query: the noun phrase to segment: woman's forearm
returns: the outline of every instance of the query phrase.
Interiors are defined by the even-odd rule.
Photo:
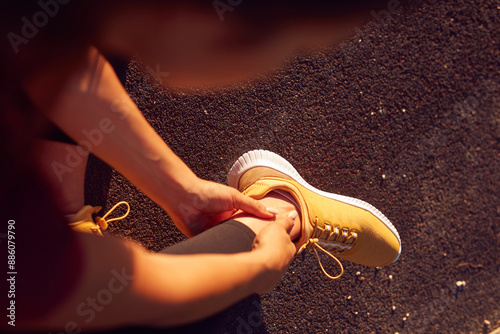
[[[186,192],[197,179],[193,172],[175,155],[149,124],[123,88],[110,64],[95,50],[91,49],[87,58],[73,74],[62,88],[52,105],[39,105],[49,119],[79,144],[85,150],[89,149],[94,154],[113,167],[149,196],[153,200],[169,211],[169,203],[176,202],[171,199],[180,196],[186,196]],[[28,91],[35,102],[44,100],[44,78],[40,78],[41,84],[33,84]],[[68,165],[58,169],[63,173],[71,171],[72,166]]]
[[[57,172],[62,178],[74,168],[75,159],[74,155],[83,154],[88,150],[113,167],[154,201],[167,211],[177,228],[189,238],[229,218],[236,209],[241,209],[262,218],[273,218],[273,214],[268,212],[264,206],[233,188],[200,179],[171,150],[148,123],[119,81],[112,67],[97,50],[91,48],[82,62],[73,66],[74,70],[68,78],[63,78],[68,69],[46,67],[44,73],[40,73],[24,84],[27,92],[37,106],[46,114],[49,119],[80,145],[72,152],[68,152],[67,166],[57,166]]]
[[[248,252],[228,255],[207,254],[203,255],[179,255],[149,254],[147,260],[140,261],[138,267],[134,285],[143,297],[145,302],[141,309],[148,318],[144,325],[165,326],[180,325],[197,321],[215,314],[223,310],[253,293],[260,291],[259,287],[269,274],[266,270],[264,263],[264,254],[260,252]],[[164,306],[167,300],[169,307],[161,307],[162,302]]]
[[[202,255],[173,255],[149,253],[140,246],[121,240],[103,238],[85,234],[79,234],[78,239],[84,255],[84,271],[74,292],[46,319],[33,321],[25,328],[45,329],[49,330],[62,328],[69,322],[75,322],[78,327],[83,330],[114,328],[118,326],[175,326],[197,321],[217,313],[253,293],[263,291],[262,287],[268,285],[270,278],[276,282],[281,274],[278,269],[270,270],[268,258],[273,252],[263,250],[227,255],[210,254]]]

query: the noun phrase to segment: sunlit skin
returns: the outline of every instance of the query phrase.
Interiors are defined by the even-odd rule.
[[[28,326],[39,329],[59,328],[73,318],[76,307],[87,296],[93,295],[109,280],[102,273],[109,273],[114,267],[123,268],[136,278],[90,323],[83,325],[90,329],[132,325],[167,326],[183,324],[205,318],[218,312],[251,294],[269,291],[280,279],[295,253],[295,247],[291,241],[300,236],[301,215],[294,219],[288,216],[296,208],[280,196],[270,195],[257,202],[232,188],[198,178],[170,149],[151,127],[121,85],[112,68],[98,50],[106,54],[128,57],[138,54],[147,65],[170,74],[164,78],[164,83],[173,87],[213,88],[251,78],[271,69],[295,50],[336,42],[348,33],[357,20],[345,18],[341,21],[329,22],[324,21],[282,22],[275,29],[255,38],[240,37],[245,25],[240,25],[236,16],[222,23],[214,12],[197,12],[181,7],[170,8],[165,13],[130,7],[118,11],[107,19],[95,44],[96,48],[90,47],[83,61],[74,63],[74,72],[68,74],[55,65],[33,75],[26,83],[26,91],[36,106],[56,125],[77,142],[85,140],[82,129],[96,129],[103,118],[109,119],[114,128],[92,152],[118,171],[160,206],[166,210],[179,230],[189,237],[197,234],[237,214],[237,219],[256,233],[253,252],[228,255],[200,255],[178,256],[148,253],[139,245],[121,240],[108,240],[88,235],[78,235],[79,242],[85,256],[84,276],[75,290],[60,307],[45,319],[35,321]],[[73,213],[83,205],[83,186],[86,158],[61,183],[51,174],[50,161],[64,160],[66,152],[63,144],[41,143],[39,163],[40,167],[52,185],[63,213]],[[183,205],[190,207],[200,198],[207,202],[194,219],[185,220],[179,209]],[[114,112],[111,107],[116,101],[120,101],[123,113]],[[45,98],[58,87],[55,101]],[[268,206],[278,210],[278,214],[269,213]],[[53,78],[66,78],[62,83]]]

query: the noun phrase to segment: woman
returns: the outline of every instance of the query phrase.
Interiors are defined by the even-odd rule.
[[[319,247],[318,240],[328,241],[335,229],[323,221],[314,226],[310,202],[332,200],[320,198],[303,184],[296,184],[285,175],[269,175],[260,170],[259,178],[279,177],[280,189],[268,184],[265,191],[258,190],[253,181],[238,189],[200,179],[172,152],[146,121],[117,78],[105,56],[128,58],[136,54],[155,71],[169,71],[165,84],[182,87],[202,87],[222,85],[250,76],[272,66],[296,49],[336,42],[380,3],[360,1],[345,6],[344,2],[279,1],[268,4],[262,1],[170,1],[111,1],[104,4],[94,1],[42,1],[3,5],[2,18],[7,27],[2,67],[2,155],[8,163],[3,165],[1,198],[7,221],[14,222],[16,237],[16,261],[12,271],[16,272],[14,325],[2,323],[2,330],[61,330],[98,329],[137,325],[158,326],[178,326],[209,317],[251,294],[269,291],[278,282],[298,248]],[[168,212],[176,226],[191,239],[162,253],[151,254],[135,243],[71,231],[67,224],[94,223],[90,215],[94,208],[83,209],[83,179],[89,151],[93,153],[118,171]],[[352,257],[353,261],[370,265],[385,265],[395,260],[400,252],[399,237],[386,218],[374,211],[371,218],[354,213],[363,224],[379,224],[386,234],[381,245],[386,248],[379,259]],[[358,227],[340,231],[334,241],[348,248],[360,247],[369,254],[371,250],[360,242],[367,234]],[[56,134],[56,142],[33,138],[53,138],[52,124],[66,135]],[[238,177],[256,171],[257,163],[239,172]],[[222,235],[225,243],[215,242]]]

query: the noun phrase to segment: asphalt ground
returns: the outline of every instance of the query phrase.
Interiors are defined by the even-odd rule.
[[[312,253],[296,257],[282,280],[270,294],[253,296],[192,332],[203,333],[212,327],[223,333],[486,333],[500,326],[500,225],[499,176],[500,98],[500,5],[499,1],[429,0],[381,22],[374,19],[366,26],[360,27],[342,45],[295,55],[265,80],[253,81],[222,91],[177,92],[158,85],[137,60],[130,62],[124,79],[127,90],[155,129],[175,152],[201,177],[223,183],[230,167],[239,156],[252,149],[266,149],[278,153],[293,164],[307,182],[320,189],[365,200],[380,209],[396,226],[402,238],[402,255],[395,264],[379,269],[343,262],[346,271],[342,279],[331,281],[323,275]],[[116,201],[127,200],[133,209],[128,218],[113,224],[107,233],[136,240],[149,250],[156,251],[185,239],[171,222],[167,214],[121,176],[94,158],[89,163],[86,182],[86,203],[110,208]],[[147,333],[146,329],[129,329],[117,332]],[[323,263],[334,272],[335,265],[324,258]],[[149,331],[156,333],[169,332],[163,329]]]

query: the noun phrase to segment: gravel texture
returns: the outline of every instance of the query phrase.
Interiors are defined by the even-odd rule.
[[[499,179],[500,95],[500,2],[492,0],[445,0],[436,2],[428,0],[391,17],[384,23],[374,20],[357,30],[341,45],[294,56],[268,78],[222,91],[202,92],[176,92],[157,85],[137,60],[130,63],[124,79],[126,88],[154,128],[168,144],[200,177],[225,183],[227,172],[235,160],[246,151],[259,148],[274,151],[292,163],[307,182],[320,189],[362,199],[374,205],[389,218],[400,232],[403,250],[398,262],[381,270],[344,262],[345,275],[334,282],[323,275],[312,253],[296,257],[282,280],[270,294],[251,297],[209,322],[192,328],[192,333],[205,333],[211,328],[220,333],[484,333],[500,326],[500,223]],[[119,200],[128,200],[133,210],[128,218],[112,225],[108,233],[136,240],[149,250],[156,251],[185,239],[173,226],[167,214],[121,176],[93,158],[87,172],[87,202],[108,209]],[[169,330],[128,329],[116,332],[165,333]],[[325,258],[324,263],[334,272],[335,266]]]

